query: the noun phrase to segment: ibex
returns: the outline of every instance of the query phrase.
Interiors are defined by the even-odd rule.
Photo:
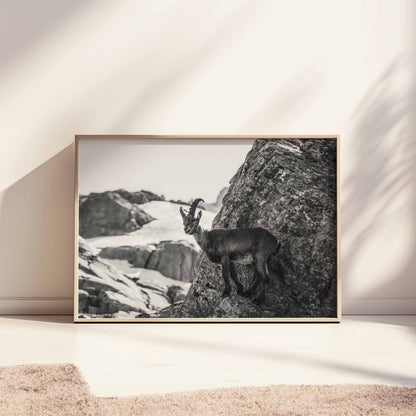
[[[203,230],[199,224],[202,214],[201,210],[195,219],[194,216],[197,205],[204,199],[198,198],[193,201],[187,213],[181,206],[180,211],[183,221],[184,229],[186,234],[193,235],[197,243],[206,254],[210,261],[222,264],[222,275],[225,286],[222,295],[223,298],[230,296],[231,289],[230,278],[235,282],[238,295],[249,296],[255,292],[260,284],[263,285],[260,297],[256,300],[264,301],[266,284],[271,280],[267,263],[271,254],[278,251],[280,245],[275,236],[265,229],[260,227],[252,228],[216,229],[209,231]],[[250,289],[245,292],[243,286],[238,279],[234,263],[249,264],[254,265],[255,279]]]

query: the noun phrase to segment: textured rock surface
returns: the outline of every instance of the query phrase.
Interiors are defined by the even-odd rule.
[[[193,271],[193,283],[183,304],[164,309],[160,316],[195,317],[336,317],[337,242],[336,211],[336,141],[327,139],[315,140],[256,140],[244,163],[230,182],[230,188],[223,200],[223,206],[213,223],[213,228],[227,228],[260,226],[272,232],[282,244],[279,252],[270,258],[269,263],[272,279],[267,289],[265,302],[258,305],[248,298],[237,296],[234,288],[230,298],[222,299],[223,282],[221,276],[221,266],[211,263],[204,254],[199,257]],[[253,277],[252,266],[237,265],[237,272],[245,287],[249,287]]]
[[[181,281],[191,281],[192,277],[192,269],[199,255],[192,245],[185,241],[165,241],[158,244],[155,251],[151,255],[146,266],[147,269],[157,270],[164,275]]]
[[[198,257],[199,253],[194,247],[186,241],[163,241],[155,245],[149,246],[135,246],[107,247],[101,250],[99,254],[101,258],[111,259],[126,260],[135,267],[157,270],[165,276],[181,281],[190,282],[192,278],[192,269]]]
[[[99,317],[111,317],[117,313],[123,312],[128,313],[131,318],[140,315],[151,316],[162,307],[166,307],[172,302],[167,293],[170,286],[164,286],[159,283],[152,284],[138,276],[132,278],[121,272],[92,252],[90,248],[83,238],[79,237],[78,304],[78,311],[80,316]]]
[[[136,203],[132,203],[117,192],[90,193],[87,197],[80,198],[79,213],[79,232],[81,236],[87,238],[110,235],[119,235],[135,231],[145,224],[150,222],[154,219],[140,208]]]
[[[183,301],[185,297],[185,293],[184,289],[180,286],[176,285],[173,285],[169,287],[167,292],[167,296],[171,303],[172,304]]]

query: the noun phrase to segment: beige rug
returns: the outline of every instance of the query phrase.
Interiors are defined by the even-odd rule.
[[[123,398],[100,398],[90,395],[88,387],[75,366],[68,364],[63,365],[31,365],[7,367],[0,368],[0,416],[84,415],[99,416],[149,415],[153,416],[188,415],[277,415],[303,415],[335,415],[339,416],[348,415],[389,415],[412,416],[416,415],[416,388],[411,388],[365,385],[306,386],[284,386],[232,388],[181,393]]]

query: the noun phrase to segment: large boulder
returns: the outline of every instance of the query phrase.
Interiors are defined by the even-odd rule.
[[[203,252],[198,259],[193,270],[193,283],[183,303],[163,310],[160,316],[193,317],[336,317],[337,248],[336,140],[314,140],[256,140],[244,163],[230,182],[230,188],[223,200],[223,206],[213,223],[213,228],[262,227],[273,233],[281,243],[280,250],[270,258],[268,263],[272,278],[266,292],[266,300],[258,305],[258,299],[238,296],[233,288],[231,297],[222,299],[223,283],[221,276],[221,266],[210,262]],[[253,266],[236,265],[239,278],[247,290],[253,280]]]
[[[199,254],[191,244],[186,241],[163,241],[157,245],[155,250],[152,253],[146,265],[147,269],[157,270],[164,275],[180,281],[191,281],[192,277],[192,269],[199,255]]]
[[[82,200],[79,207],[79,232],[82,237],[87,238],[100,236],[119,235],[135,231],[140,228],[145,224],[150,222],[155,219],[138,207],[138,205],[129,201],[124,198],[117,192],[104,192],[102,193],[92,193]]]

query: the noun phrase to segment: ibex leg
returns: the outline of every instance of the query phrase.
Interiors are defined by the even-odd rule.
[[[261,272],[260,274],[256,264],[253,265],[254,271],[254,280],[252,284],[249,289],[244,293],[249,296],[253,294],[256,290],[260,283],[262,279]]]
[[[230,266],[230,275],[236,286],[237,294],[239,295],[243,295],[244,293],[244,288],[243,286],[238,279],[238,277],[235,268],[235,266],[231,261]]]
[[[256,299],[257,302],[263,302],[265,298],[265,294],[266,282],[268,281],[268,277],[266,273],[265,264],[265,262],[257,260],[255,260],[254,265],[256,279],[249,291],[250,295],[255,294],[259,286],[261,285],[260,291],[259,289],[260,295]]]
[[[231,290],[230,279],[230,263],[229,258],[228,256],[224,256],[223,258],[222,256],[222,275],[224,282],[225,287],[222,296],[223,298],[231,296],[230,295]]]

